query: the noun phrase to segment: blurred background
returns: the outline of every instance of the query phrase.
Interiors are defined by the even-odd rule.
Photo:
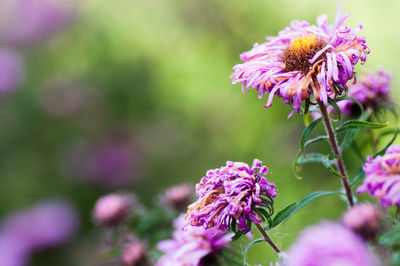
[[[276,211],[315,190],[333,190],[340,187],[340,181],[319,165],[305,165],[300,173],[303,179],[296,179],[290,167],[298,150],[298,144],[304,125],[299,114],[286,121],[291,108],[277,98],[269,110],[262,107],[266,99],[257,100],[257,92],[242,94],[240,85],[231,85],[230,75],[232,66],[239,63],[239,54],[252,48],[255,42],[262,43],[266,35],[275,35],[295,19],[306,20],[314,24],[318,15],[326,13],[333,24],[338,2],[313,1],[231,0],[162,1],[158,0],[77,1],[35,0],[0,0],[0,218],[6,227],[27,226],[35,220],[42,225],[46,235],[49,228],[59,228],[30,256],[28,265],[96,265],[96,241],[99,233],[92,220],[92,207],[99,196],[114,191],[133,191],[143,205],[150,207],[157,203],[158,195],[167,188],[178,183],[196,184],[207,170],[225,165],[225,160],[242,161],[251,164],[254,158],[260,159],[271,170],[267,177],[277,185]],[[393,102],[400,97],[398,75],[400,71],[398,47],[400,39],[399,1],[343,1],[342,11],[352,14],[347,24],[353,27],[361,22],[371,53],[364,68],[373,69],[382,66],[393,72]],[[299,230],[306,225],[316,223],[321,217],[337,219],[346,205],[338,198],[329,197],[317,200],[270,234],[284,250],[295,239]],[[266,252],[260,243],[249,251],[248,261],[253,264],[266,264],[277,259],[272,252]],[[353,175],[361,161],[349,150],[344,156],[349,170]],[[6,237],[0,235],[0,248],[10,244]],[[54,222],[40,221],[44,211]],[[247,244],[244,238],[234,244],[240,248]],[[386,119],[397,122],[392,116],[388,115]],[[328,149],[322,144],[319,149]]]

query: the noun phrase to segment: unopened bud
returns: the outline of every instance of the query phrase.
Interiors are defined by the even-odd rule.
[[[371,204],[367,203],[363,203],[355,206],[348,210],[344,215],[342,220],[345,225],[361,236],[365,239],[372,239],[378,234],[380,227],[380,216],[375,206]]]
[[[121,260],[125,266],[138,266],[145,265],[146,263],[145,245],[142,243],[137,241],[127,244],[124,249],[121,256]]]
[[[95,205],[94,210],[94,217],[96,221],[102,225],[109,226],[117,225],[123,221],[129,214],[130,208],[132,204],[132,198],[127,195],[119,194],[110,194],[99,198]]]
[[[182,184],[171,187],[165,191],[163,199],[165,204],[170,207],[176,210],[182,210],[186,208],[189,204],[191,202],[192,194],[193,194],[191,186],[187,184]]]

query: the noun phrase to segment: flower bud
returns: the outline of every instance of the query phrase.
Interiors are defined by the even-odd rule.
[[[110,194],[102,197],[97,201],[95,205],[93,214],[95,219],[99,224],[107,226],[111,226],[116,225],[122,222],[129,214],[130,208],[132,204],[132,198],[127,195],[117,194]]]
[[[192,191],[191,187],[187,184],[182,184],[171,187],[165,191],[163,199],[164,202],[167,206],[176,210],[182,210],[186,208],[189,204],[191,201],[192,195]]]
[[[355,206],[348,210],[344,215],[342,219],[344,224],[355,232],[361,236],[366,239],[372,239],[376,236],[379,231],[380,227],[380,216],[377,210],[374,205],[367,203],[363,203]]]
[[[124,265],[130,266],[134,266],[145,265],[146,263],[145,245],[140,242],[136,241],[126,245],[122,253],[121,257],[121,261],[122,261]]]

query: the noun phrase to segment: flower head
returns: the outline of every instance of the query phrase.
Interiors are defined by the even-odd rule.
[[[186,208],[189,203],[190,203],[193,196],[193,192],[192,187],[187,184],[180,184],[169,188],[165,191],[163,196],[162,199],[162,203],[167,206],[166,207],[177,210],[182,210]]]
[[[117,225],[129,215],[130,208],[132,204],[133,199],[129,195],[117,194],[110,194],[102,197],[96,202],[93,215],[96,221],[101,224],[107,226]]]
[[[378,198],[383,207],[389,207],[394,204],[400,205],[400,145],[391,145],[383,156],[378,156],[374,159],[371,155],[367,158],[367,162],[363,165],[363,169],[366,175],[363,184],[357,189],[357,193],[369,192],[374,197]]]
[[[343,224],[361,236],[366,239],[372,239],[376,236],[379,231],[380,227],[380,216],[376,208],[373,204],[367,203],[362,203],[352,207],[348,210],[346,212],[343,216],[342,221],[343,219]]]
[[[252,87],[257,90],[261,99],[264,93],[270,94],[265,108],[271,106],[274,94],[284,99],[285,103],[291,104],[294,110],[289,117],[299,110],[303,101],[309,101],[311,94],[316,99],[327,105],[329,97],[333,98],[339,94],[343,93],[346,83],[354,77],[354,66],[359,60],[363,64],[366,60],[366,56],[369,52],[365,38],[359,36],[359,32],[362,28],[361,24],[354,29],[343,25],[349,14],[340,15],[340,5],[333,25],[328,25],[326,15],[322,15],[317,18],[317,26],[311,25],[305,21],[292,21],[291,26],[279,32],[278,37],[266,37],[267,41],[262,44],[255,44],[252,50],[241,54],[240,59],[245,62],[232,67],[234,71],[231,76],[233,83],[242,83],[244,92],[244,87]]]
[[[11,44],[30,44],[39,41],[64,27],[72,18],[75,12],[73,7],[71,1],[57,0],[4,0],[0,5],[1,6],[0,13],[1,17],[0,32],[0,39],[5,42]]]
[[[311,265],[315,266],[334,265],[359,266],[359,265],[368,266],[376,265],[372,256],[369,251],[368,246],[364,243],[360,237],[344,226],[340,224],[332,222],[322,222],[324,223],[307,228],[301,232],[300,236],[294,244],[290,248],[287,254],[288,256],[287,266],[307,266]]]
[[[363,105],[364,109],[369,108],[375,112],[379,109],[382,108],[391,103],[389,95],[390,93],[390,87],[392,76],[390,72],[380,69],[376,74],[370,71],[364,73],[358,81],[354,84],[349,86],[348,96],[352,97],[357,100]],[[359,115],[361,110],[359,108],[356,103],[350,100],[344,100],[337,103],[343,113],[347,115]]]
[[[23,212],[12,215],[5,220],[1,229],[2,234],[6,234],[13,237],[13,239],[18,240],[23,244],[26,250],[30,252],[55,246],[64,243],[72,237],[76,231],[78,225],[77,214],[74,208],[70,205],[63,202],[51,201],[36,206]]]
[[[194,266],[203,265],[203,261],[208,261],[209,257],[214,257],[218,251],[228,243],[229,243],[233,234],[224,234],[224,231],[215,228],[207,229],[187,225],[183,213],[173,222],[175,229],[173,233],[173,238],[169,240],[165,240],[158,243],[157,248],[165,253],[156,264],[156,266],[172,266],[176,265],[189,266]]]
[[[135,241],[125,245],[121,256],[121,260],[125,266],[137,266],[146,265],[146,247],[144,243],[137,241]]]
[[[228,161],[225,167],[207,171],[206,175],[201,180],[196,186],[196,191],[199,198],[196,202],[188,206],[188,211],[185,218],[194,226],[202,226],[206,228],[216,227],[223,230],[227,230],[231,225],[235,225],[237,220],[239,230],[246,231],[250,231],[250,227],[251,223],[261,223],[262,221],[259,209],[266,207],[272,215],[272,211],[273,199],[276,195],[275,185],[268,182],[264,175],[268,173],[268,168],[262,165],[261,161],[255,159],[251,168],[246,163]]]

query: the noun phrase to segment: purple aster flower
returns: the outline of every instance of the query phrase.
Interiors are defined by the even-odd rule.
[[[373,204],[367,203],[363,203],[356,205],[346,211],[342,218],[343,224],[361,236],[366,239],[372,239],[379,233],[380,227],[380,215],[377,209]]]
[[[354,29],[343,25],[349,14],[340,15],[340,5],[333,25],[327,25],[327,15],[322,15],[317,18],[317,26],[311,25],[305,21],[292,21],[291,26],[279,32],[278,37],[266,37],[267,41],[262,44],[255,44],[252,50],[241,54],[240,59],[245,62],[233,67],[234,72],[231,76],[233,83],[242,83],[243,92],[251,87],[258,91],[258,99],[262,98],[264,93],[270,94],[265,108],[271,106],[274,94],[284,99],[285,103],[291,104],[294,109],[289,118],[300,109],[303,101],[309,101],[311,94],[316,99],[328,105],[328,97],[333,98],[337,95],[343,93],[346,83],[354,77],[354,66],[359,60],[363,64],[366,60],[366,56],[369,52],[365,38],[358,35],[363,26],[358,26]]]
[[[369,192],[374,197],[378,198],[382,206],[386,208],[394,204],[400,205],[400,145],[391,145],[383,156],[378,156],[374,159],[371,155],[367,158],[367,162],[363,165],[363,169],[366,175],[362,185],[357,189],[357,193]]]
[[[196,186],[196,191],[199,199],[188,207],[186,218],[192,226],[202,226],[206,228],[216,227],[222,230],[226,230],[231,226],[235,226],[237,220],[239,230],[246,231],[250,231],[250,227],[251,223],[262,223],[261,213],[265,210],[260,211],[260,209],[267,208],[269,213],[272,214],[273,203],[273,199],[276,195],[275,185],[268,182],[264,175],[268,173],[268,168],[262,165],[261,161],[255,159],[251,168],[246,163],[227,161],[226,166],[221,168],[207,171],[206,175],[201,180]]]
[[[188,226],[183,214],[174,220],[173,224],[175,228],[172,239],[159,242],[157,246],[158,249],[165,253],[156,264],[156,266],[173,266],[177,265],[188,266],[193,266],[204,265],[204,261],[209,261],[209,259],[214,258],[220,249],[229,243],[233,234],[224,234],[224,231],[215,228],[205,229],[201,227]]]
[[[41,40],[62,28],[71,20],[74,15],[74,9],[68,1],[58,0],[6,0],[2,2],[0,15],[2,16],[2,22],[0,30],[0,37],[2,41],[11,44],[29,44]]]
[[[323,222],[323,223],[309,227],[302,231],[299,237],[296,241],[290,248],[287,253],[287,266],[325,266],[330,265],[361,266],[359,265],[368,266],[378,265],[370,252],[367,245],[360,237],[344,226],[338,223],[330,222]]]
[[[3,94],[11,92],[17,88],[20,84],[22,79],[23,71],[23,62],[21,56],[15,51],[10,49],[0,48],[0,94]]]
[[[1,230],[2,233],[12,237],[24,245],[25,250],[32,252],[38,250],[55,246],[63,243],[70,239],[77,230],[78,224],[77,214],[74,208],[69,204],[62,202],[53,201],[39,204],[34,207],[8,217],[3,223]]]
[[[370,71],[364,73],[358,81],[354,84],[349,87],[348,96],[352,97],[360,102],[366,110],[368,108],[376,112],[380,108],[384,107],[391,103],[389,95],[390,93],[390,87],[392,76],[390,72],[380,69],[376,74]],[[350,100],[344,100],[337,103],[343,113],[347,115],[360,115],[360,110],[356,103]]]

